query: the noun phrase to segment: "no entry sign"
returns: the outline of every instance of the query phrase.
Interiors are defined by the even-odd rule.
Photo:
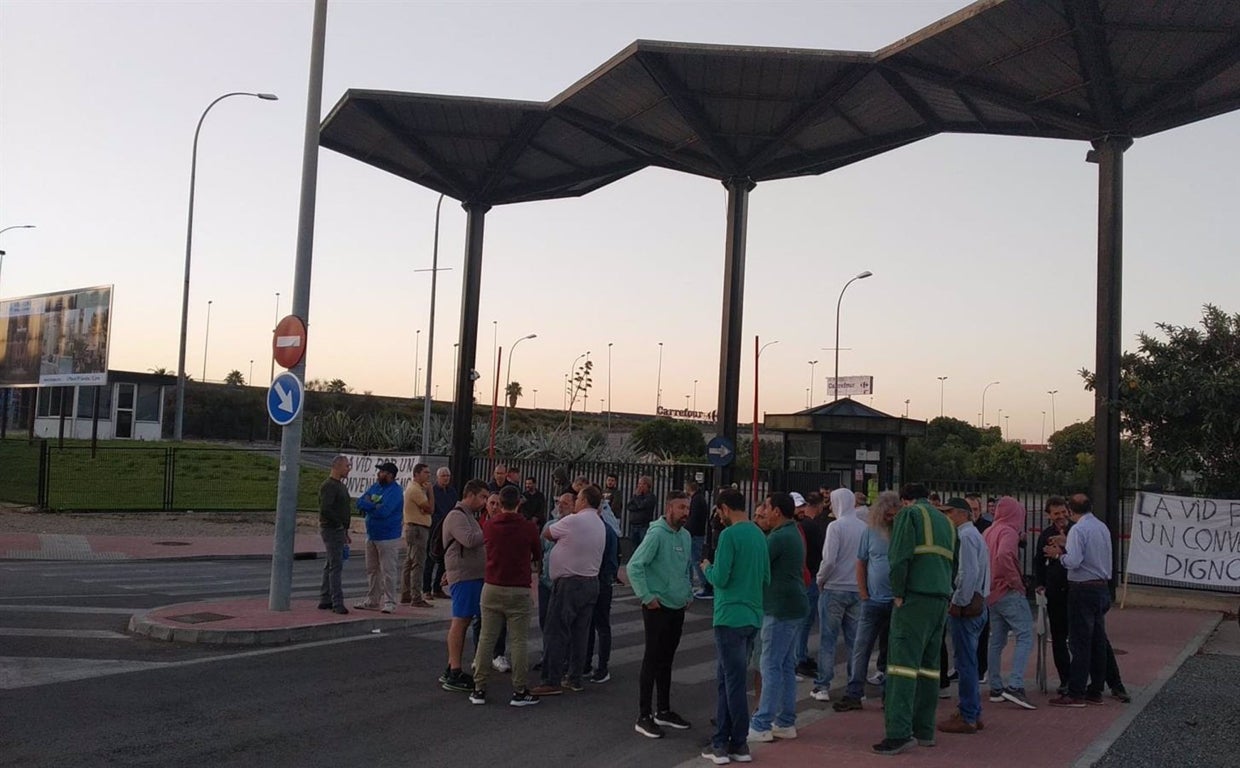
[[[305,353],[307,331],[302,319],[294,315],[288,315],[279,321],[273,334],[273,355],[276,363],[289,370],[300,363]]]

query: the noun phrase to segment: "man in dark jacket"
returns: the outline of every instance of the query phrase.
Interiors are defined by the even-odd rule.
[[[344,481],[348,477],[351,467],[349,459],[342,455],[337,455],[332,462],[329,476],[319,488],[320,532],[327,558],[324,568],[318,609],[331,610],[338,614],[348,614],[348,609],[344,607],[341,576],[344,550],[351,540],[349,533],[352,511],[352,501]]]
[[[694,480],[687,480],[684,485],[684,492],[689,495],[689,516],[686,526],[691,538],[690,569],[691,582],[696,595],[701,595],[700,599],[710,599],[711,588],[699,566],[703,556],[710,514],[710,505],[698,482]]]
[[[434,530],[437,524],[456,506],[460,499],[456,488],[452,483],[452,475],[450,469],[445,466],[437,469],[436,482],[432,487],[434,510],[432,514],[431,530]],[[430,547],[428,542],[427,566],[423,572],[423,591],[425,598],[448,599],[448,595],[443,592],[441,584],[444,574],[444,567],[442,561],[435,561],[429,554]]]
[[[536,478],[530,476],[525,479],[520,510],[522,516],[536,524],[540,531],[542,526],[546,521],[547,509],[547,501],[545,496],[537,486]]]
[[[602,684],[610,680],[609,665],[612,642],[611,615],[613,592],[619,566],[619,536],[611,526],[607,525],[605,529],[606,539],[598,576],[599,584],[598,598],[595,603],[587,641],[586,666],[582,674],[588,674],[590,682]],[[598,665],[592,666],[596,637],[598,649]]]
[[[634,550],[638,547],[654,517],[658,501],[652,491],[653,482],[651,476],[641,476],[638,481],[635,494],[628,500],[626,507],[629,536]]]

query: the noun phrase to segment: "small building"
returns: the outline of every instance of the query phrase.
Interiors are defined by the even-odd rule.
[[[889,415],[849,398],[844,398],[825,405],[790,414],[767,414],[764,420],[765,429],[783,434],[783,476],[779,485],[785,490],[810,490],[824,486],[829,488],[844,487],[874,495],[877,490],[896,489],[903,479],[902,467],[908,438],[926,436],[926,422]]]
[[[165,412],[171,416],[172,408],[165,408],[166,395],[175,390],[176,377],[172,375],[109,370],[107,374],[107,384],[99,386],[59,386],[38,388],[34,432],[37,438],[57,438],[61,433],[62,415],[65,438],[91,439],[97,418],[97,439],[162,440]]]

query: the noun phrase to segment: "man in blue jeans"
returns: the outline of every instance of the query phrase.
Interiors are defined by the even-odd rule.
[[[684,485],[684,492],[689,495],[689,514],[686,526],[691,542],[690,567],[689,574],[695,597],[699,599],[711,599],[709,586],[700,567],[700,562],[703,558],[706,537],[710,516],[710,506],[699,484],[693,480],[687,480]]]
[[[805,589],[809,610],[802,624],[798,641],[798,651],[796,673],[799,678],[812,678],[817,676],[817,661],[808,653],[808,641],[818,615],[819,590],[815,576],[820,568],[828,520],[824,513],[825,499],[818,492],[810,492],[806,498],[793,491],[790,495],[797,506],[798,523],[805,542],[806,555],[805,566],[811,577]]]
[[[965,499],[951,497],[941,509],[956,528],[958,533],[957,566],[953,593],[949,601],[947,624],[952,637],[958,675],[958,711],[937,724],[937,730],[947,733],[972,734],[983,728],[977,650],[982,629],[988,618],[985,603],[990,587],[989,555],[984,541],[973,524],[970,506]]]
[[[830,701],[829,689],[834,675],[836,643],[841,627],[844,632],[847,659],[851,660],[861,608],[856,568],[857,554],[866,525],[856,514],[854,491],[840,487],[830,494],[831,507],[836,516],[835,522],[827,527],[822,561],[816,579],[821,591],[819,602],[821,638],[818,653],[817,673],[811,693],[813,699],[824,702]],[[851,663],[847,668],[851,677]]]
[[[717,662],[717,696],[716,731],[702,756],[717,765],[752,761],[747,742],[750,721],[747,697],[746,672],[748,660],[763,617],[764,590],[770,582],[770,568],[765,537],[757,525],[748,519],[744,497],[735,489],[724,489],[717,498],[717,512],[727,520],[716,546],[714,563],[704,559],[700,564],[714,591],[713,621]]]

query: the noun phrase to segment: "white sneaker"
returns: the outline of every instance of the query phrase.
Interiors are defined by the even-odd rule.
[[[511,665],[507,658],[503,656],[496,656],[492,661],[491,665],[495,671],[502,673],[507,673],[511,671]]]
[[[821,702],[831,702],[829,691],[824,688],[814,688],[811,692],[811,697],[815,700]]]
[[[879,671],[867,678],[867,682],[876,686],[883,685],[885,681],[885,672]]]
[[[764,743],[772,742],[774,738],[772,730],[756,730],[751,727],[748,732],[747,741],[751,742]]]
[[[782,727],[773,725],[770,734],[776,739],[796,739],[798,734],[795,726]]]

